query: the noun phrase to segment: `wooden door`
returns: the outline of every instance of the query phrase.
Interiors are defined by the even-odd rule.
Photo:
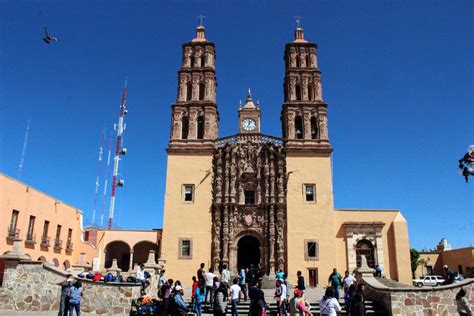
[[[309,270],[308,268],[309,276],[309,287],[317,287],[319,282],[318,281],[318,269],[316,268],[310,268]]]

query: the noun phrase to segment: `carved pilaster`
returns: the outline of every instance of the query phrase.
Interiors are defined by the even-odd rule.
[[[183,68],[187,68],[191,67],[191,57],[193,53],[192,48],[190,47],[186,47],[184,51],[183,58],[182,66]]]

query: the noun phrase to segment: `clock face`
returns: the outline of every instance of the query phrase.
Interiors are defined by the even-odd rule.
[[[247,118],[242,121],[242,128],[247,131],[251,131],[255,129],[256,127],[256,123],[253,119]]]

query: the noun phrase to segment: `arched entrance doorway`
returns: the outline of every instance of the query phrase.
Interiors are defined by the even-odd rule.
[[[117,259],[117,266],[125,272],[129,270],[130,260],[130,248],[128,244],[122,241],[113,241],[108,244],[105,249],[105,261],[104,266],[106,269],[111,267],[113,259]]]
[[[248,267],[251,265],[257,266],[260,262],[260,243],[258,239],[252,236],[244,236],[238,241],[237,250],[237,263],[238,267]]]
[[[367,260],[367,265],[372,268],[376,268],[375,267],[374,248],[372,244],[369,240],[363,239],[359,241],[358,241],[356,245],[356,253],[357,267],[361,267],[361,255],[365,256]]]

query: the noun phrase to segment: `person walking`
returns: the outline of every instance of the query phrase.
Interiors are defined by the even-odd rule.
[[[206,273],[204,268],[206,264],[202,263],[201,262],[200,267],[197,271],[197,275],[198,281],[202,281],[201,280],[205,281],[205,273]]]
[[[472,316],[472,312],[468,299],[464,296],[466,296],[466,292],[462,287],[456,295],[457,310],[460,316]]]
[[[340,274],[338,273],[336,268],[334,268],[332,273],[331,274],[328,279],[328,286],[330,285],[334,290],[334,296],[338,301],[339,299],[339,289],[342,283],[342,278]]]
[[[278,313],[280,316],[282,315],[286,315],[286,306],[285,302],[287,294],[287,290],[285,285],[282,280],[277,279],[276,282],[275,298],[277,305]]]
[[[69,308],[68,305],[68,297],[69,291],[74,281],[74,279],[71,274],[67,274],[66,276],[66,280],[63,281],[58,283],[61,287],[60,305],[59,309],[58,316],[67,316]]]
[[[205,302],[206,296],[207,298],[206,289],[207,287],[204,282],[199,282],[198,286],[196,290],[196,308],[195,306],[196,314],[197,316],[201,316],[202,314],[202,306]]]
[[[83,294],[82,285],[80,281],[77,281],[70,287],[69,292],[69,316],[73,316],[74,310],[76,311],[76,315],[79,316],[81,315],[80,308],[80,306],[81,298]]]
[[[218,288],[215,293],[214,298],[215,296],[214,307],[214,316],[224,316],[226,315],[226,311],[228,298],[228,291],[226,286],[222,283],[220,283]]]
[[[247,295],[246,278],[246,272],[244,268],[243,267],[240,269],[239,282],[241,288],[241,292],[244,296],[244,301],[247,301]]]
[[[319,304],[320,310],[320,314],[323,316],[336,316],[338,312],[342,311],[341,310],[341,306],[340,306],[338,301],[335,297],[334,287],[327,287],[324,295]]]
[[[233,284],[230,288],[229,295],[231,299],[232,305],[232,315],[234,316],[238,316],[238,313],[237,306],[239,302],[240,298],[240,293],[241,289],[239,285],[238,284],[238,280],[236,277],[233,281]]]
[[[262,283],[258,282],[249,287],[249,294],[248,294],[250,301],[250,311],[249,316],[261,316],[265,314],[266,304],[264,297],[264,293],[261,289],[261,284]]]

